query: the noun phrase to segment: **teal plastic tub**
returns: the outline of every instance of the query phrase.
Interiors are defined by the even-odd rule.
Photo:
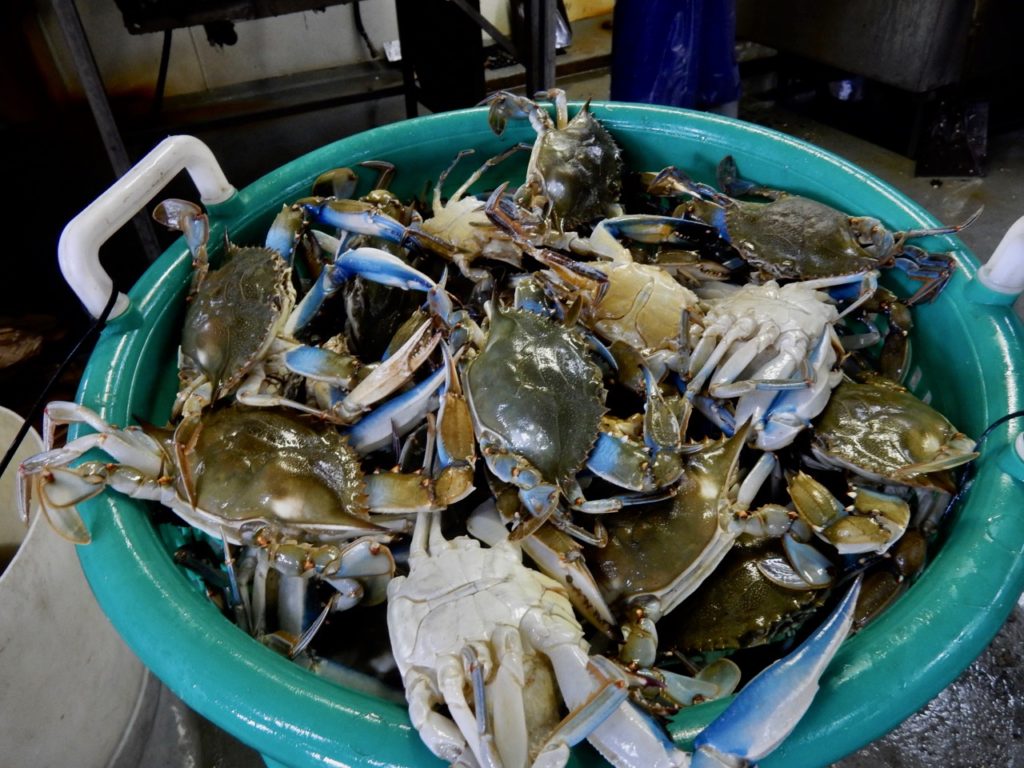
[[[317,678],[265,648],[225,619],[174,563],[150,519],[148,506],[109,491],[80,506],[94,542],[79,549],[82,565],[103,610],[139,658],[190,707],[261,753],[270,765],[439,765],[411,728],[405,709]],[[985,648],[1007,617],[1024,585],[1024,486],[1013,476],[1021,467],[1010,447],[1020,428],[1014,422],[995,430],[977,463],[976,481],[950,522],[941,547],[918,581],[879,619],[845,643],[826,674],[812,710],[764,766],[825,766],[892,729],[944,688]],[[919,206],[863,170],[819,148],[765,128],[712,115],[659,107],[595,102],[591,108],[621,144],[628,168],[656,170],[672,163],[711,183],[718,160],[732,153],[745,177],[820,199],[846,211],[877,216],[895,230],[939,225]],[[951,251],[959,268],[940,298],[917,309],[909,380],[918,395],[927,398],[965,432],[976,437],[996,418],[1021,407],[1024,356],[1020,323],[1006,304],[982,304],[973,281],[978,263],[955,237],[941,237],[922,244],[932,251]],[[480,160],[534,136],[528,124],[515,121],[500,139],[489,130],[484,109],[476,109],[409,120],[343,139],[289,163],[211,209],[214,230],[210,243],[221,243],[224,230],[239,244],[261,243],[270,222],[282,204],[307,194],[314,177],[328,169],[373,159],[391,161],[399,170],[393,189],[404,196],[426,191],[459,150],[474,147]],[[137,417],[159,423],[167,420],[176,387],[176,348],[191,263],[182,241],[167,250],[130,291],[131,310],[105,328],[82,380],[79,399],[112,423],[125,424]],[[671,725],[682,744],[720,712],[721,703],[693,707]],[[595,753],[577,748],[574,760],[597,763]],[[465,159],[456,176],[464,178],[477,163]]]

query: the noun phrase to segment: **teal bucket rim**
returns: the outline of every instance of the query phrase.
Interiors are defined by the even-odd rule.
[[[380,701],[316,677],[262,646],[230,622],[188,582],[166,552],[145,505],[108,491],[80,507],[94,542],[78,549],[83,568],[103,610],[139,658],[189,706],[271,760],[280,764],[419,765],[434,760],[410,726],[404,706]],[[1011,512],[1024,493],[996,464],[1000,441],[989,444],[978,463],[977,479],[942,548],[914,586],[877,621],[846,642],[822,680],[822,690],[805,719],[775,753],[761,763],[766,766],[824,765],[837,759],[888,731],[922,706],[970,664],[998,631],[1024,585],[1024,525]],[[797,183],[794,192],[819,191],[813,179],[836,176],[825,200],[860,214],[858,199],[883,201],[884,219],[892,227],[935,226],[939,223],[919,205],[870,174],[834,154],[773,130],[721,116],[657,106],[593,102],[592,109],[612,132],[642,131],[732,152],[740,145],[748,150],[737,159],[778,163]],[[167,250],[128,293],[142,323],[134,330],[112,324],[102,336],[82,378],[78,399],[115,424],[129,422],[131,402],[143,397],[158,373],[141,365],[162,343],[161,332],[179,311],[170,297],[181,297],[189,268],[188,250],[179,242]],[[284,165],[240,191],[243,213],[221,224],[230,229],[242,229],[277,202],[305,195],[313,178],[326,168],[376,157],[389,142],[443,143],[452,156],[462,141],[488,132],[483,108],[423,117],[382,127],[334,142]],[[961,267],[943,293],[943,308],[976,344],[995,343],[995,353],[970,356],[986,392],[981,420],[993,421],[991,401],[1019,409],[1022,351],[1019,321],[1007,307],[982,307],[964,299],[963,290],[978,269],[973,256],[954,237],[937,238]],[[714,703],[694,708],[671,725],[672,736],[684,741],[717,711]],[[528,127],[510,126],[506,141],[529,139]],[[1017,435],[1011,424],[1007,441]]]

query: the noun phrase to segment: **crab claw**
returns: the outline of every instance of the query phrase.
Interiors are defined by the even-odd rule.
[[[500,136],[504,131],[509,119],[528,119],[538,133],[549,130],[553,127],[550,116],[533,101],[525,97],[506,91],[498,91],[485,98],[481,104],[489,107],[488,123],[494,133]]]
[[[322,271],[318,280],[295,309],[285,325],[284,333],[290,336],[305,327],[320,310],[327,298],[337,293],[345,282],[355,276],[360,276],[372,282],[405,290],[415,290],[427,292],[436,287],[436,283],[429,277],[410,266],[394,255],[380,249],[366,246],[344,251],[337,255],[333,263]]]
[[[309,201],[301,203],[301,209],[316,222],[347,232],[380,237],[390,242],[401,243],[405,236],[405,226],[393,218],[376,210],[372,204],[357,201],[328,198]]]
[[[808,709],[818,688],[819,679],[848,633],[851,626],[861,584],[859,577],[826,622],[790,655],[775,662],[750,681],[724,712],[697,737],[691,768],[719,768],[726,766],[753,764],[771,753],[791,732]]]

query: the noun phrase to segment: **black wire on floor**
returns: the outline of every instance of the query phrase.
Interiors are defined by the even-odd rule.
[[[42,390],[39,396],[26,415],[18,432],[6,452],[0,464],[0,477],[4,474],[11,462],[18,448],[31,428],[33,423],[45,405],[49,393],[61,378],[67,368],[84,346],[97,336],[107,320],[114,306],[118,294],[115,288],[101,313],[60,364],[55,372]]]

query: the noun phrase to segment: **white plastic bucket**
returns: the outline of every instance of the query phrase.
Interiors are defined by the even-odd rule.
[[[17,467],[21,460],[42,450],[39,434],[31,429],[0,483],[0,566],[10,561],[0,575],[0,739],[3,765],[98,767],[135,765],[143,743],[140,731],[148,729],[158,687],[109,623],[95,601],[80,568],[74,545],[58,536],[37,513],[26,531],[16,508]],[[4,453],[24,421],[18,414],[0,406],[0,454]]]

